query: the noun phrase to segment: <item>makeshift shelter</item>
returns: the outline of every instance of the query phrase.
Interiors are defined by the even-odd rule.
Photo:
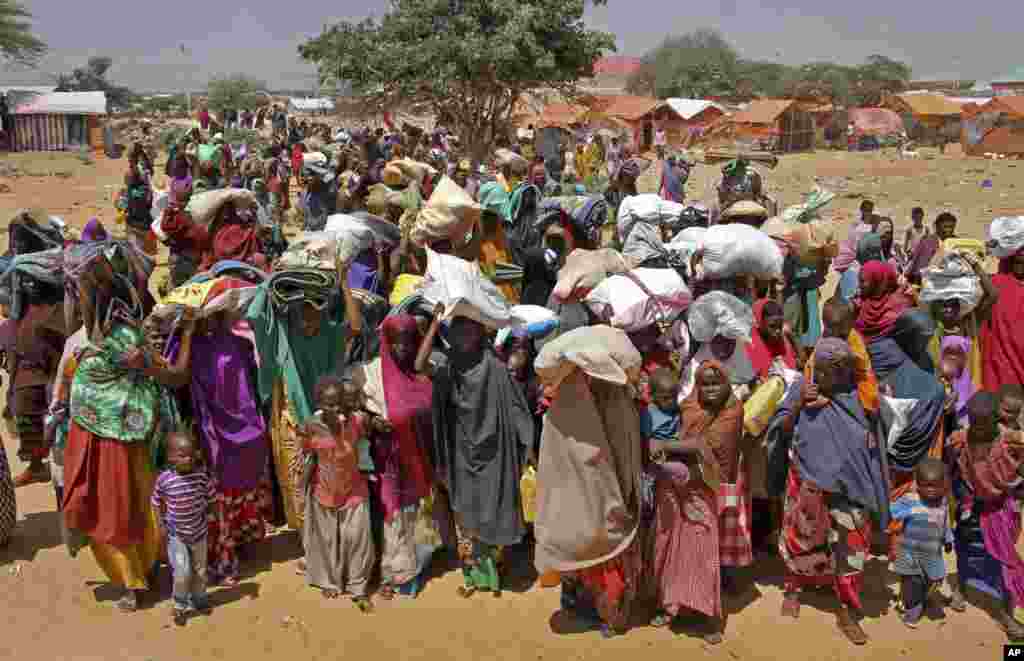
[[[315,113],[324,114],[335,111],[335,105],[333,100],[326,98],[289,98],[288,107],[289,112],[300,113]]]
[[[612,124],[616,125],[629,136],[629,141],[633,148],[641,152],[648,150],[653,143],[655,122],[664,127],[666,131],[670,130],[672,123],[680,119],[664,102],[650,97],[623,95],[616,96],[596,97],[589,103],[590,110],[582,116],[582,122],[596,128],[608,128],[615,130]],[[599,126],[603,122],[606,126]]]
[[[698,139],[709,126],[727,113],[725,107],[713,101],[697,99],[669,98],[665,102],[679,118],[666,129],[669,143],[674,145],[681,144],[687,145]]]
[[[927,142],[939,142],[944,138],[948,139],[960,134],[960,124],[961,106],[943,95],[930,93],[905,93],[888,97],[883,106],[895,111],[902,117],[907,134],[915,140]]]
[[[14,108],[13,151],[60,151],[85,146],[98,150],[104,148],[104,141],[100,118],[107,114],[105,92],[54,92],[33,97]]]
[[[855,135],[862,135],[880,137],[899,135],[904,129],[903,119],[894,111],[884,108],[855,108],[847,110],[848,121],[853,124]]]
[[[738,140],[752,142],[763,148],[783,153],[810,150],[814,148],[815,138],[815,126],[812,114],[800,109],[794,100],[770,99],[760,99],[752,102],[744,109],[732,116],[733,134]]]
[[[961,142],[965,155],[980,156],[991,153],[1024,158],[1024,96],[1004,96],[994,98],[982,105],[971,104],[963,109]]]

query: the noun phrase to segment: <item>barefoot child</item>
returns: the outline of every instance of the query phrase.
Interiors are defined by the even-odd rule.
[[[1000,400],[992,393],[978,392],[968,401],[969,429],[954,434],[947,443],[947,461],[952,470],[956,514],[955,545],[959,580],[954,593],[954,609],[963,608],[962,590],[968,586],[981,591],[1001,602],[995,619],[1011,640],[1024,639],[1024,626],[1013,617],[1015,605],[1024,604],[1024,565],[1015,547],[1021,528],[1017,487],[1024,472],[1024,438],[1020,432],[1000,428]]]
[[[151,502],[158,516],[163,534],[167,541],[167,554],[173,573],[173,618],[176,625],[183,626],[192,611],[208,615],[209,607],[207,595],[207,542],[208,530],[207,519],[210,503],[214,493],[212,484],[200,462],[200,455],[193,439],[184,433],[174,433],[167,437],[167,458],[170,468],[161,472],[156,481]]]
[[[320,588],[327,599],[338,598],[342,592],[348,592],[359,609],[367,613],[371,607],[368,597],[368,583],[373,569],[375,553],[371,530],[367,481],[360,471],[358,443],[364,432],[365,419],[357,412],[359,390],[354,385],[332,376],[322,377],[314,391],[319,411],[317,417],[303,425],[300,435],[303,440],[304,465],[308,466],[302,485],[306,493],[306,514],[303,529],[303,544],[306,554],[306,575],[309,585]]]
[[[907,627],[914,628],[918,625],[930,596],[936,595],[945,575],[944,549],[952,552],[953,535],[949,524],[948,504],[945,497],[947,478],[945,466],[939,459],[926,458],[915,469],[915,489],[894,501],[891,506],[891,519],[904,523],[899,547],[892,570],[901,577],[902,621]]]

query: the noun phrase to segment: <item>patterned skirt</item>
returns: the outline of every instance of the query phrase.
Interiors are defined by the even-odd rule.
[[[6,453],[2,446],[0,446],[0,547],[4,546],[9,542],[16,523],[17,514],[15,490]]]
[[[273,517],[272,485],[267,474],[255,489],[226,489],[215,483],[215,495],[211,503],[208,518],[208,572],[211,582],[215,583],[230,578],[237,578],[239,571],[239,547],[249,543],[263,540],[266,534],[266,525]]]
[[[785,591],[791,593],[799,592],[803,587],[832,585],[842,604],[858,610],[862,607],[860,597],[864,567],[870,547],[871,531],[871,520],[866,511],[843,497],[825,492],[809,481],[802,479],[796,467],[791,462],[784,499],[784,511],[782,533],[779,538],[779,552],[786,566]]]

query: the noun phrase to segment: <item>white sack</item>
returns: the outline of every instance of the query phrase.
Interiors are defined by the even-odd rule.
[[[397,247],[401,239],[400,227],[384,219],[368,214],[358,215],[336,214],[328,217],[324,231],[336,234],[339,242],[338,251],[338,258],[344,263],[348,263],[373,246],[375,242]]]
[[[989,249],[994,256],[1004,258],[1012,256],[1024,247],[1024,215],[1014,217],[1000,217],[993,220],[989,228]]]
[[[665,200],[658,194],[641,194],[627,197],[621,201],[616,220],[620,241],[624,241],[632,228],[638,221],[659,226],[664,223],[678,218],[685,208],[683,204]]]
[[[673,269],[638,268],[629,273],[641,281],[657,300],[645,293],[642,288],[627,275],[614,275],[607,278],[589,293],[583,301],[600,318],[608,320],[611,326],[630,332],[641,330],[662,321],[673,321],[691,304],[692,296],[678,272]]]
[[[753,227],[743,224],[712,225],[704,235],[704,249],[702,263],[703,270],[706,276],[714,278],[725,278],[740,275],[751,275],[764,279],[781,278],[784,259],[781,250],[773,239],[763,232]]]
[[[208,225],[213,221],[223,205],[229,201],[233,201],[240,206],[245,207],[257,208],[258,204],[254,193],[245,189],[229,188],[204,192],[192,196],[186,209],[191,215],[193,220],[198,224]]]
[[[500,328],[515,323],[509,304],[496,287],[481,271],[478,263],[470,262],[451,255],[439,254],[427,248],[427,269],[420,293],[431,306],[441,302],[445,307],[442,321],[449,321],[459,316],[467,317],[492,328]]]
[[[552,297],[561,302],[570,301],[577,289],[592,289],[611,274],[627,272],[629,264],[625,257],[617,251],[608,248],[592,251],[576,248],[566,258],[565,263],[559,271]]]
[[[690,307],[688,318],[690,333],[694,340],[701,343],[707,342],[719,335],[732,339],[748,341],[754,325],[753,313],[751,307],[736,297],[720,290],[706,293],[695,301]]]
[[[954,299],[959,299],[961,303],[960,314],[965,316],[974,310],[980,302],[983,295],[983,291],[979,279],[969,264],[955,253],[945,253],[933,266],[922,272],[922,287],[919,300],[925,304]]]

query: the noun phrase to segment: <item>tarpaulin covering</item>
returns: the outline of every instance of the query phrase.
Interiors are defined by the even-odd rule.
[[[848,110],[849,119],[854,125],[856,132],[861,135],[881,136],[899,134],[904,130],[904,123],[898,114],[891,110],[880,108],[858,108]]]

